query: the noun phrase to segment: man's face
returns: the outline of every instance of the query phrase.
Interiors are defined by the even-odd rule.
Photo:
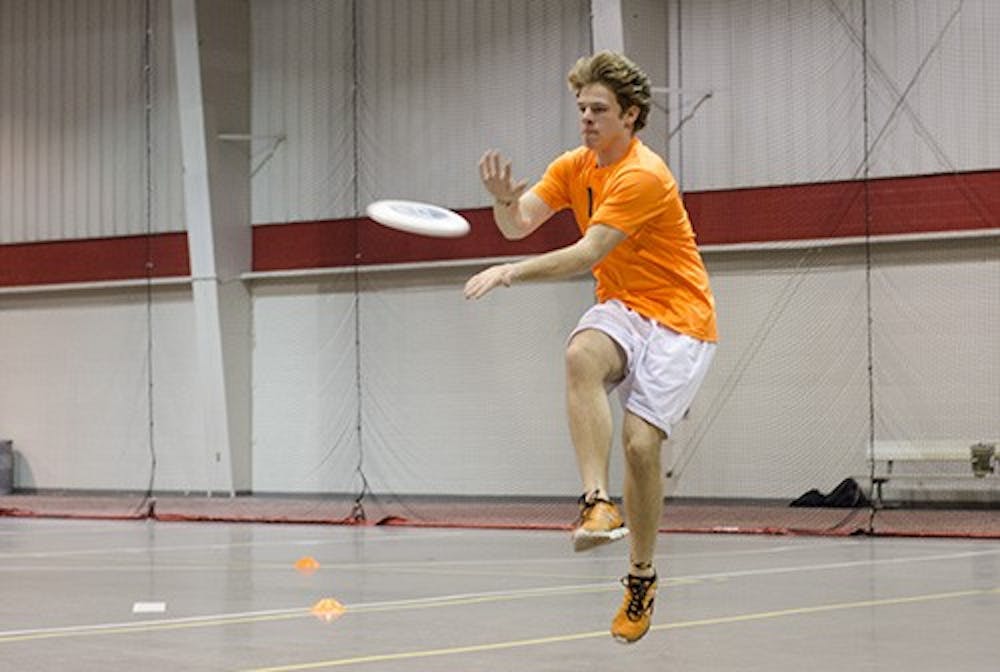
[[[577,96],[577,106],[579,112],[583,144],[592,150],[599,151],[607,148],[615,143],[631,137],[633,125],[639,110],[632,106],[624,114],[612,91],[604,85],[599,83],[584,86]]]

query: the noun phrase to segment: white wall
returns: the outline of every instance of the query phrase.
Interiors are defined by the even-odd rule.
[[[366,275],[361,287],[363,451],[357,446],[355,397],[353,283],[350,275],[322,281],[256,282],[256,486],[279,491],[305,489],[323,481],[349,486],[360,454],[375,492],[475,494],[573,494],[578,483],[563,419],[562,350],[565,337],[591,299],[587,280],[513,288],[471,305],[462,301],[458,291],[469,270],[443,269],[433,272]],[[864,248],[850,247],[777,252],[719,252],[706,255],[720,307],[722,343],[702,393],[668,445],[668,461],[681,475],[670,482],[674,494],[692,496],[793,497],[815,486],[832,486],[843,477],[867,473],[868,395]],[[1000,352],[986,346],[1000,330],[1000,257],[974,242],[879,244],[873,255],[873,297],[876,434],[886,438],[994,436],[998,431]],[[276,467],[292,454],[293,469]]]
[[[263,491],[356,492],[361,488],[354,475],[360,455],[357,427],[358,404],[353,277],[348,275],[312,280],[254,283],[254,316],[253,471],[255,488]]]
[[[873,318],[877,324],[873,346],[875,366],[876,435],[889,439],[909,439],[977,437],[982,441],[1000,436],[1000,249],[1000,237],[975,242],[940,242],[877,248],[873,256]]]
[[[254,490],[264,492],[356,492],[359,459],[375,493],[574,494],[577,476],[564,421],[562,347],[566,335],[590,300],[590,282],[583,280],[515,287],[471,304],[460,299],[461,282],[474,269],[366,273],[359,277],[360,320],[356,323],[353,274],[254,281]],[[868,412],[864,249],[850,247],[778,252],[711,252],[706,257],[719,301],[722,344],[700,397],[668,446],[667,461],[681,472],[671,483],[674,494],[700,496],[790,497],[865,471]],[[87,294],[3,296],[0,305],[0,434],[11,437],[22,455],[19,486],[143,489],[148,472],[145,294],[140,290],[108,290]],[[995,247],[959,241],[877,245],[873,253],[873,296],[876,433],[885,438],[919,438],[997,435],[1000,352],[988,346],[1000,330],[1000,260]],[[190,391],[197,382],[189,291],[161,288],[153,296],[154,406],[159,489],[202,490],[214,461],[201,436],[200,412]],[[362,433],[357,433],[359,372]],[[616,453],[613,481],[620,475],[620,454]]]
[[[592,296],[590,281],[582,280],[517,287],[475,304],[463,300],[460,289],[470,269],[457,270],[376,272],[360,276],[360,299],[355,309],[353,275],[336,275],[318,279],[255,281],[255,487],[264,491],[357,491],[355,468],[361,460],[372,491],[385,493],[516,494],[574,494],[577,488],[576,470],[564,418],[562,344]],[[362,430],[357,432],[359,383]]]
[[[864,248],[860,247],[712,254],[706,256],[719,302],[721,342],[718,355],[689,421],[681,425],[671,448],[671,463],[682,465],[680,478],[671,483],[676,494],[704,496],[793,497],[812,487],[832,488],[843,477],[866,474],[869,408]],[[994,346],[1000,327],[1000,248],[995,237],[989,241],[926,242],[876,245],[872,257],[872,326],[876,439],[994,438],[1000,430],[1000,351]]]
[[[48,489],[71,488],[118,490],[145,490],[149,484],[151,449],[156,452],[157,464],[154,487],[167,490],[207,490],[207,472],[213,463],[204,441],[201,411],[194,390],[198,381],[190,289],[157,287],[149,298],[144,288],[0,295],[0,434],[13,440],[18,454],[15,481],[18,487]],[[150,395],[150,346],[152,354],[152,399]]]

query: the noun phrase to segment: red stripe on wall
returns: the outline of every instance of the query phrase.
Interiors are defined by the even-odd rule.
[[[578,230],[569,211],[559,213],[535,234],[522,241],[506,241],[493,223],[491,208],[460,211],[470,222],[471,232],[462,238],[435,238],[404,233],[381,226],[366,218],[256,226],[253,233],[253,271],[263,271],[367,265],[454,260],[539,253],[569,244],[579,237]]]
[[[463,211],[473,228],[468,236],[456,239],[431,238],[393,231],[364,218],[254,226],[253,235],[253,271],[270,271],[453,260],[534,254],[567,245],[579,237],[570,212],[562,212],[525,241],[506,241],[493,225],[490,207]],[[865,235],[865,183],[857,181],[686,193],[685,200],[701,245],[852,237]],[[146,278],[147,243],[154,277],[189,276],[186,233],[170,233],[147,236],[0,245],[0,286],[34,285]],[[869,180],[870,231],[874,236],[1000,229],[1000,170],[969,173]]]
[[[147,275],[147,258],[151,264],[148,272],[151,277],[173,277],[190,275],[186,232],[140,236],[0,245],[0,286],[20,286],[137,279],[145,279]]]
[[[1000,224],[1000,170],[990,172],[964,173],[916,178],[895,178],[872,181],[872,234],[877,235],[958,231],[999,228]]]
[[[684,195],[685,204],[701,245],[856,236],[864,234],[863,207],[863,185],[859,183],[830,183],[705,192],[692,192]]]
[[[701,245],[865,236],[865,194],[864,181],[842,182],[689,193],[683,196]],[[1000,171],[870,180],[868,196],[872,236],[960,231],[997,228],[1000,209]]]

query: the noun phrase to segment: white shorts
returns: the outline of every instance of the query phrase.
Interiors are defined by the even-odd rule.
[[[617,385],[622,407],[670,435],[673,427],[687,412],[706,375],[715,353],[717,344],[700,340],[677,332],[637,313],[615,299],[591,307],[580,319],[570,338],[584,330],[593,329],[608,335],[622,348],[626,357],[626,370],[624,378]]]

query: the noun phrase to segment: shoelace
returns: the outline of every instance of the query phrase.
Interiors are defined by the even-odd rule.
[[[585,494],[578,497],[578,503],[583,513],[594,507],[598,503],[612,504],[609,500],[602,498],[595,497],[594,499],[588,501],[587,496],[589,495]]]
[[[626,587],[630,596],[628,606],[626,612],[630,620],[635,621],[640,620],[644,612],[652,606],[652,601],[646,606],[645,601],[646,595],[649,589],[656,580],[655,576],[647,578],[629,575],[621,580],[622,584]]]

